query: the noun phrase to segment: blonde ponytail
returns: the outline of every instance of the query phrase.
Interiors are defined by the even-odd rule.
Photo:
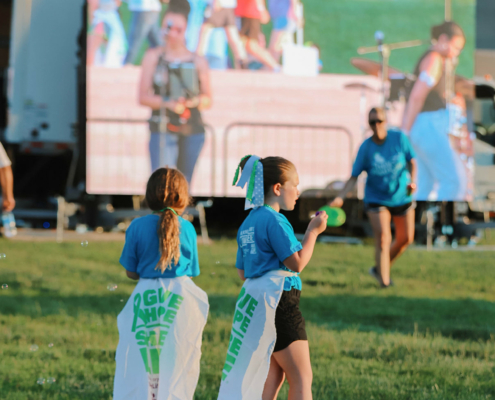
[[[180,223],[177,211],[183,211],[190,202],[190,198],[188,192],[188,184],[185,178],[181,172],[175,169],[167,168],[160,168],[153,173],[149,179],[146,191],[146,198],[149,208],[154,211],[160,213],[160,217],[157,229],[159,240],[160,259],[154,269],[160,269],[162,273],[176,265],[180,259]]]

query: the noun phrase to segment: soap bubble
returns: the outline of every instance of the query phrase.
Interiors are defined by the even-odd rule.
[[[55,345],[53,343],[49,343],[48,346],[50,348],[51,348]]]
[[[30,346],[30,351],[34,352],[38,350],[39,346],[38,348],[38,345],[34,344]]]
[[[82,247],[87,247],[89,243],[87,242],[89,241],[82,241],[81,244]]]
[[[220,261],[216,261],[216,264],[220,264]]]
[[[120,302],[123,302],[125,300],[121,299],[120,298]]]
[[[56,379],[54,377],[50,377],[47,379],[47,383],[52,384],[56,382]]]
[[[107,285],[107,289],[110,291],[114,291],[116,290],[118,286],[115,284],[112,283]]]
[[[211,275],[215,275],[217,273],[213,272],[212,271]]]
[[[4,289],[8,289],[8,284],[2,284],[2,288],[1,286],[2,290]]]
[[[45,383],[45,378],[41,377],[39,379],[38,377],[37,384],[42,385],[46,384]]]
[[[6,258],[6,254],[2,253],[0,253],[0,259],[5,259]]]

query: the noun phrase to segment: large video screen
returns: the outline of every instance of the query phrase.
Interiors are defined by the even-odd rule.
[[[431,67],[421,62],[441,41],[431,41],[430,28],[444,21],[443,1],[397,2],[326,2],[326,16],[315,6],[318,1],[266,0],[262,1],[248,0],[88,0],[87,37],[87,192],[94,194],[144,194],[147,179],[153,170],[162,166],[178,167],[188,179],[192,196],[243,196],[242,191],[230,185],[237,165],[243,155],[281,156],[291,160],[298,169],[301,192],[324,188],[349,178],[358,149],[372,133],[368,124],[368,113],[371,108],[386,103],[387,126],[402,128],[408,107],[416,110],[410,129],[404,129],[416,153],[418,168],[418,200],[468,200],[472,197],[474,169],[469,107],[472,101],[474,3],[453,4],[453,17],[463,29],[465,40],[453,62],[457,70],[446,74],[444,69],[432,78]],[[357,48],[376,45],[376,31],[383,31],[385,44],[415,40],[414,47],[393,50],[389,58],[388,79],[381,80],[382,69],[378,52],[358,56]],[[414,104],[414,85],[428,86],[424,104]],[[424,70],[427,76],[418,78]]]

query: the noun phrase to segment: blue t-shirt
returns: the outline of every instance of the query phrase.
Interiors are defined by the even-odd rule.
[[[272,19],[284,17],[287,17],[291,6],[290,0],[268,0],[268,10],[270,15]]]
[[[371,138],[366,139],[360,147],[353,166],[352,176],[357,177],[365,170],[368,175],[365,188],[365,192],[364,203],[376,203],[390,207],[400,206],[408,203],[412,201],[412,197],[407,195],[407,186],[410,182],[410,175],[407,169],[407,163],[416,156],[408,139],[401,131],[389,130],[385,141],[380,145],[376,144]]]
[[[301,243],[295,237],[293,228],[285,216],[268,207],[263,206],[253,209],[241,225],[237,235],[238,249],[236,263],[237,268],[243,270],[245,278],[250,278],[259,277],[272,270],[283,269],[289,271],[284,265],[283,261],[296,252],[300,251],[302,247]],[[284,286],[284,290],[290,290],[294,288],[301,290],[302,284],[299,277],[286,277]]]
[[[187,276],[194,277],[200,274],[197,249],[197,236],[193,225],[188,221],[179,216],[180,232],[180,258],[178,263],[171,268],[162,273],[160,268],[155,269],[161,257],[159,249],[159,239],[157,231],[159,220],[159,216],[154,214],[134,219],[126,231],[125,244],[120,258],[120,262],[126,270],[137,273],[142,278],[172,278],[180,276]]]

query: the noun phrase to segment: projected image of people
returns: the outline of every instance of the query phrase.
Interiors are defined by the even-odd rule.
[[[405,132],[409,133],[411,142],[417,155],[418,171],[418,187],[416,200],[444,200],[457,201],[469,199],[472,194],[471,169],[472,149],[466,123],[466,107],[464,97],[455,91],[458,85],[454,85],[454,76],[449,80],[446,76],[446,61],[455,63],[465,44],[465,35],[460,26],[453,22],[445,22],[432,28],[432,45],[421,57],[414,72],[417,78],[410,95],[404,115],[402,127]]]
[[[185,35],[190,6],[187,0],[171,0],[162,24],[164,46],[149,49],[143,58],[139,88],[139,103],[152,109],[150,124],[151,136],[149,146],[152,171],[164,166],[177,167],[185,176],[188,182],[191,182],[196,162],[204,143],[205,133],[201,111],[211,106],[211,96],[208,65],[205,59],[187,50]]]

